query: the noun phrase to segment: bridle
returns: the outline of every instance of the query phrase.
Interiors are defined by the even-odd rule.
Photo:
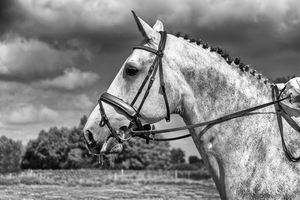
[[[300,128],[296,122],[285,112],[280,104],[280,102],[291,97],[288,96],[281,98],[281,94],[285,89],[284,87],[279,93],[278,87],[273,84],[272,91],[272,102],[263,104],[240,111],[212,120],[200,123],[179,127],[160,130],[151,130],[151,126],[147,125],[143,126],[140,120],[141,115],[140,114],[141,109],[146,99],[153,84],[158,68],[159,70],[160,86],[163,95],[167,113],[165,120],[170,122],[170,110],[165,87],[162,64],[163,52],[164,51],[167,37],[166,31],[160,31],[161,39],[157,50],[146,46],[138,45],[134,46],[133,49],[141,49],[152,53],[156,55],[154,60],[148,71],[147,75],[130,105],[121,99],[109,93],[103,93],[98,101],[100,109],[101,115],[100,127],[107,126],[109,129],[111,134],[106,138],[114,137],[119,142],[128,140],[132,137],[139,137],[145,139],[148,145],[149,140],[162,141],[168,141],[181,139],[192,136],[188,134],[177,137],[169,138],[155,138],[156,134],[171,132],[173,132],[205,126],[198,135],[199,139],[208,130],[215,125],[239,117],[251,115],[253,111],[273,105],[275,106],[276,113],[284,152],[289,161],[294,162],[300,162],[300,156],[295,158],[289,150],[288,151],[284,138],[283,133],[282,116],[290,125],[290,126],[300,133]],[[104,102],[118,108],[124,112],[126,116],[131,119],[126,131],[122,134],[118,133],[112,127],[106,115],[102,102]],[[150,78],[147,88],[139,106],[136,110],[134,107],[135,103],[149,79]],[[136,128],[133,130],[132,128],[134,124]]]
[[[98,101],[102,117],[100,123],[100,127],[107,125],[111,133],[107,139],[112,136],[116,138],[120,142],[123,140],[128,140],[131,136],[130,131],[133,126],[136,125],[135,130],[142,130],[146,129],[149,130],[151,126],[142,126],[140,119],[140,112],[143,106],[153,84],[158,68],[159,68],[160,87],[163,95],[167,113],[166,121],[170,121],[170,112],[169,105],[166,93],[163,72],[162,64],[163,50],[164,52],[167,36],[167,31],[160,31],[161,38],[160,42],[158,46],[158,50],[146,46],[138,45],[134,46],[133,49],[141,49],[152,53],[156,55],[154,60],[148,71],[147,75],[130,105],[125,102],[121,99],[115,96],[108,93],[103,93]],[[102,101],[116,107],[120,109],[131,119],[129,124],[127,128],[126,127],[127,133],[120,135],[114,130],[110,124],[103,107]],[[137,109],[133,107],[144,88],[149,79],[150,78],[147,88],[139,106]],[[148,136],[145,136],[148,144],[149,141]]]

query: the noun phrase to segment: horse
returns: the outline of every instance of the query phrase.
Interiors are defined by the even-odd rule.
[[[91,152],[100,155],[106,155],[122,153],[122,142],[130,138],[135,130],[149,129],[149,125],[165,119],[169,120],[169,114],[175,114],[180,115],[187,126],[207,121],[252,107],[274,101],[272,97],[272,90],[275,86],[255,70],[242,62],[240,58],[233,58],[222,48],[213,46],[201,40],[194,39],[180,33],[173,34],[165,32],[163,23],[157,20],[154,26],[150,26],[133,12],[134,18],[143,39],[141,43],[135,47],[132,53],[126,60],[105,94],[101,98],[90,115],[83,130],[84,137]],[[189,132],[204,162],[211,174],[221,199],[300,199],[300,164],[291,161],[286,156],[277,120],[277,115],[274,106],[267,106],[260,109],[220,123],[216,123],[205,128],[189,126]],[[294,155],[300,155],[300,140],[298,133],[283,119],[282,126],[285,133],[283,138],[287,144],[286,148]],[[289,107],[289,102],[287,98],[279,104],[291,114],[296,123],[300,123],[300,116]],[[147,81],[149,87],[144,87]],[[149,141],[149,137],[142,136]]]

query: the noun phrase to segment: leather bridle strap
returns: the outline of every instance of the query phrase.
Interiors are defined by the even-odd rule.
[[[199,127],[206,126],[198,135],[198,138],[201,138],[204,133],[213,126],[220,123],[239,117],[245,116],[247,115],[251,115],[250,111],[251,112],[271,105],[275,105],[276,114],[282,142],[282,146],[286,156],[289,161],[294,162],[300,162],[300,157],[294,157],[287,147],[284,139],[283,130],[282,117],[288,122],[290,126],[300,133],[300,127],[284,110],[280,104],[280,102],[286,99],[290,98],[290,96],[285,97],[280,99],[280,97],[285,88],[283,88],[279,94],[278,86],[274,85],[272,89],[272,97],[273,101],[268,103],[257,106],[247,109],[228,115],[222,117],[217,119],[201,123],[180,127],[168,129],[160,130],[136,131],[132,131],[132,137],[140,137],[148,140],[163,141],[168,141],[180,139],[192,136],[188,134],[182,136],[171,138],[160,138],[156,139],[154,138],[155,134],[180,131],[182,130],[195,128]],[[148,137],[151,136],[153,137]]]
[[[167,33],[166,31],[160,31],[161,39],[157,50],[154,49],[146,46],[138,45],[134,46],[133,49],[139,49],[147,51],[152,53],[156,55],[156,57],[148,72],[148,73],[141,86],[139,90],[131,104],[131,106],[133,106],[149,78],[151,74],[152,74],[148,87],[137,111],[139,112],[141,109],[148,95],[154,81],[157,70],[158,66],[159,67],[160,87],[161,88],[165,103],[167,112],[166,118],[166,121],[170,121],[170,112],[169,105],[166,93],[164,78],[163,73],[162,62],[162,58],[164,54],[163,52],[165,48]]]
[[[296,122],[288,115],[286,113],[280,104],[278,102],[274,104],[276,110],[276,114],[280,132],[282,142],[282,146],[286,156],[290,162],[299,162],[300,160],[300,156],[298,157],[294,157],[290,151],[288,149],[286,145],[283,133],[283,131],[282,116],[290,125],[290,126],[300,133],[300,128]],[[273,101],[278,100],[280,97],[282,93],[285,88],[280,92],[280,94],[277,86],[274,86],[272,90],[272,97]]]
[[[118,142],[122,142],[120,138],[116,132],[112,127],[105,113],[105,111],[102,103],[102,99],[100,98],[98,101],[98,102],[100,109],[101,116],[101,120],[99,124],[100,127],[102,127],[106,125],[109,129],[111,133],[106,140],[107,140],[112,136],[116,138]]]

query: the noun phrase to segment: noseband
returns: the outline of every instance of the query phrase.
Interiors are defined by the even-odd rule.
[[[132,48],[135,49],[139,49],[147,51],[152,53],[156,55],[154,60],[148,71],[147,75],[130,105],[119,98],[111,94],[107,93],[103,93],[98,101],[100,108],[102,118],[100,122],[100,127],[107,125],[111,133],[109,137],[113,136],[120,142],[123,140],[128,140],[132,134],[125,135],[127,134],[120,135],[114,130],[110,124],[105,112],[102,102],[108,103],[109,104],[120,109],[131,119],[129,124],[126,130],[130,130],[135,124],[136,126],[135,130],[143,130],[146,128],[142,126],[140,119],[140,112],[143,106],[153,84],[158,69],[159,67],[160,86],[163,95],[167,113],[166,114],[166,121],[170,121],[170,112],[169,105],[166,93],[163,72],[162,64],[163,50],[164,52],[167,36],[166,31],[160,31],[161,39],[157,50],[146,46],[137,45]],[[149,79],[150,78],[146,91],[144,95],[138,108],[136,109],[133,107],[135,103],[140,95]],[[145,129],[149,130],[149,126]]]

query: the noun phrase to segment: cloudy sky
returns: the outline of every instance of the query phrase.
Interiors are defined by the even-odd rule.
[[[89,115],[101,94],[106,90],[123,63],[132,51],[132,46],[140,41],[141,37],[134,22],[131,12],[132,9],[143,19],[152,26],[158,18],[163,22],[166,30],[175,32],[180,31],[194,37],[199,38],[215,46],[221,46],[234,56],[239,56],[243,61],[269,78],[291,75],[300,75],[300,0],[252,0],[248,1],[236,0],[153,0],[149,1],[125,0],[0,0],[0,135],[5,135],[13,139],[22,140],[25,145],[29,139],[36,137],[41,129],[47,130],[52,126],[60,126],[71,127],[77,125],[84,114]],[[181,147],[189,154],[197,154],[190,139],[171,143]],[[166,126],[170,127],[182,123],[179,118],[173,117],[173,121]],[[165,123],[156,126],[163,128]]]

